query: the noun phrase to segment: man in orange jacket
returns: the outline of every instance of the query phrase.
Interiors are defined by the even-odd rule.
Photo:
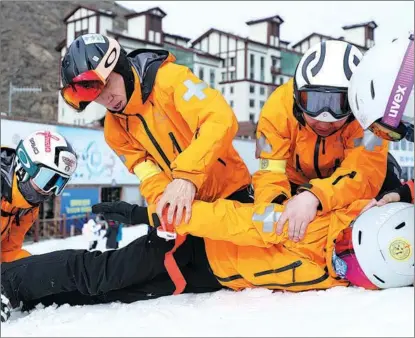
[[[247,204],[226,200],[218,200],[212,203],[195,201],[191,221],[174,227],[179,234],[188,236],[188,240],[176,251],[175,256],[186,282],[185,292],[211,292],[225,287],[236,291],[246,288],[261,287],[276,290],[301,291],[328,288],[352,284],[370,289],[379,289],[412,285],[414,276],[414,230],[413,205],[405,203],[392,203],[379,208],[374,208],[357,217],[367,200],[356,201],[346,208],[319,215],[311,224],[304,240],[297,242],[289,241],[286,230],[280,235],[276,234],[277,223],[285,207],[277,204]],[[11,305],[4,304],[7,308],[16,307],[21,301],[28,306],[38,302],[49,303],[91,304],[117,301],[130,302],[174,294],[175,287],[164,268],[164,253],[171,249],[172,243],[160,238],[153,231],[121,249],[102,253],[83,250],[66,250],[31,257],[2,266],[2,278],[3,296],[9,300]],[[156,205],[145,208],[123,202],[97,204],[93,208],[93,213],[103,213],[106,218],[126,223],[146,223],[156,227],[160,223],[155,213]]]
[[[343,41],[326,41],[315,45],[306,52],[298,64],[294,78],[274,91],[264,106],[258,122],[257,135],[257,156],[260,160],[260,169],[252,176],[255,193],[255,203],[269,202],[282,203],[287,200],[286,208],[278,224],[277,232],[281,234],[285,220],[289,221],[289,237],[297,241],[304,237],[308,224],[315,218],[318,211],[325,213],[345,207],[357,199],[366,199],[376,197],[385,181],[382,190],[396,188],[399,184],[399,179],[393,172],[393,168],[387,168],[388,152],[388,142],[379,138],[369,132],[365,133],[359,124],[353,117],[348,103],[347,94],[350,78],[362,55],[356,47]]]
[[[25,235],[37,218],[39,213],[39,204],[54,195],[60,195],[74,172],[77,164],[76,154],[71,146],[64,137],[56,133],[47,131],[37,131],[20,141],[16,149],[1,146],[1,262],[9,262],[29,256],[28,252],[22,248]]]
[[[181,221],[184,212],[186,222],[190,219],[192,200],[214,201],[219,198],[226,198],[246,202],[252,201],[247,189],[251,179],[248,169],[232,145],[232,141],[237,132],[238,124],[234,113],[221,94],[196,77],[188,68],[174,63],[176,57],[164,50],[152,50],[142,49],[136,50],[127,55],[115,39],[98,34],[88,34],[78,37],[70,46],[62,61],[62,75],[63,87],[61,94],[66,103],[78,111],[84,110],[90,102],[95,101],[108,109],[105,119],[104,133],[106,141],[117,154],[131,172],[140,179],[140,191],[150,205],[158,201],[158,213],[161,217],[164,207],[168,206],[168,222],[172,221],[175,211],[177,223]]]

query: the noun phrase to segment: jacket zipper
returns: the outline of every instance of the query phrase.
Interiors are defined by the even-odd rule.
[[[320,136],[318,136],[317,139],[315,146],[314,155],[314,168],[316,173],[318,177],[318,178],[322,178],[321,171],[320,173],[319,166],[319,162],[318,164],[319,156],[320,144],[322,137]]]
[[[303,172],[301,168],[300,161],[300,159],[299,154],[296,154],[296,171],[299,172]]]
[[[333,186],[337,184],[339,181],[345,177],[348,177],[352,179],[355,177],[356,173],[356,171],[353,171],[347,174],[338,176],[333,182],[332,184]]]
[[[199,127],[196,129],[195,136],[195,141],[198,137],[200,128]],[[220,158],[218,158],[218,160],[222,165],[226,166],[226,162]]]
[[[169,132],[169,135],[172,141],[173,145],[173,152],[176,149],[179,153],[179,155],[182,151],[182,150],[175,137],[173,133],[174,132]]]
[[[8,219],[6,227],[1,231],[1,235],[2,235],[8,230],[9,230],[12,217],[17,215],[10,213],[4,210],[1,210],[1,216],[4,217],[8,217]]]
[[[325,152],[325,138],[323,138],[322,141],[323,148],[322,149],[322,153],[324,156]]]
[[[155,138],[151,132],[144,118],[144,117],[139,114],[134,115],[136,116],[140,119],[147,134],[154,146],[161,156],[168,167],[170,168],[170,164],[171,164],[168,158]]]
[[[262,287],[266,288],[273,287],[288,287],[301,286],[312,285],[320,283],[324,281],[329,278],[329,274],[326,270],[325,273],[319,277],[315,279],[307,281],[299,282],[285,283],[287,284],[277,283],[257,284],[252,284],[258,287]]]
[[[280,268],[267,270],[256,273],[254,273],[254,277],[259,277],[270,274],[279,273],[290,270],[296,270],[294,269],[302,265],[302,262],[299,260],[287,265]],[[293,275],[293,280],[294,278],[294,273]]]

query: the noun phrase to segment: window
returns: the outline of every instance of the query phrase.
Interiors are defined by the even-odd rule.
[[[255,122],[255,114],[254,113],[250,113],[249,115],[249,119],[251,122]]]
[[[231,57],[230,60],[230,64],[231,68],[233,66],[235,66],[235,57]]]
[[[276,84],[276,76],[274,75],[272,75],[272,83],[275,84]]]
[[[277,66],[277,58],[275,57],[271,57],[272,59],[272,66],[275,67]]]
[[[226,72],[222,72],[222,81],[225,81],[226,79]]]
[[[234,107],[234,102],[232,99],[230,102],[230,107],[234,108],[232,107]]]
[[[272,24],[271,22],[271,27],[270,31],[271,29],[270,35],[273,36],[279,37],[280,34],[279,29],[279,24],[275,22],[273,22]]]
[[[210,86],[211,88],[215,88],[215,72],[212,68],[210,71]]]
[[[265,101],[260,101],[260,109],[262,109],[265,103]]]
[[[254,108],[255,106],[255,100],[251,99],[250,101],[249,99],[249,106],[250,108]]]
[[[233,94],[234,92],[234,87],[232,86],[230,86],[230,93]]]
[[[407,146],[406,141],[404,138],[400,143],[401,143],[401,150],[405,150],[403,151],[407,150]]]
[[[374,29],[370,27],[365,28],[367,29],[367,39],[374,40]]]
[[[390,146],[393,147],[393,150],[399,150],[400,146],[399,142],[390,142]]]
[[[261,86],[260,89],[260,95],[265,95],[265,87]]]
[[[230,74],[230,79],[231,81],[236,79],[235,72],[236,71],[231,71]]]
[[[113,202],[120,201],[121,193],[121,187],[105,187],[101,188],[101,201],[104,202]]]
[[[149,29],[153,31],[160,32],[162,31],[161,19],[159,17],[153,16],[148,16],[149,24]]]
[[[199,70],[199,77],[203,82],[204,78],[204,70],[205,69],[201,68]]]
[[[84,30],[76,31],[75,34],[75,39],[82,35],[83,35],[88,33],[88,29],[82,29]]]
[[[222,87],[221,91],[224,96],[225,93],[225,87]]]
[[[250,79],[254,79],[255,66],[254,62],[255,64],[255,56],[254,54],[250,54]]]
[[[280,85],[284,84],[284,78],[280,77],[279,79],[279,83]]]
[[[265,81],[265,57],[261,56],[260,61],[260,81]]]
[[[255,93],[255,85],[250,85],[250,91],[249,89],[250,93]]]

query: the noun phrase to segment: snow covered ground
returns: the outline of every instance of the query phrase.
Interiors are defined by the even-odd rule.
[[[63,306],[39,307],[29,313],[14,313],[8,323],[1,325],[1,337],[21,336],[54,337],[86,336],[114,337],[131,336],[138,337],[161,336],[277,336],[285,337],[298,336],[328,337],[339,336],[414,337],[414,287],[381,291],[370,291],[354,288],[335,288],[330,290],[299,293],[273,292],[263,289],[246,290],[238,293],[227,291],[207,294],[174,296],[128,304],[113,304],[76,307]],[[80,236],[61,240],[52,240],[25,246],[31,253],[39,253],[70,248],[86,248],[87,242]],[[145,232],[145,226],[139,226],[124,229],[124,241],[120,244],[125,245]],[[101,242],[97,248],[104,249],[104,242]]]

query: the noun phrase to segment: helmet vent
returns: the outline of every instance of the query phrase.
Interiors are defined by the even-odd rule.
[[[404,222],[400,223],[397,227],[396,225],[395,229],[398,230],[404,227],[406,224],[407,223]]]
[[[374,277],[382,283],[385,284],[385,281],[380,278],[374,274],[373,275]]]
[[[360,110],[358,102],[357,93],[355,95],[355,101],[357,109],[358,110]]]
[[[370,90],[371,88],[371,94],[373,100],[375,97],[375,93],[373,80],[371,80],[371,86]]]
[[[362,233],[362,231],[359,231],[358,236],[358,244],[361,245]]]

